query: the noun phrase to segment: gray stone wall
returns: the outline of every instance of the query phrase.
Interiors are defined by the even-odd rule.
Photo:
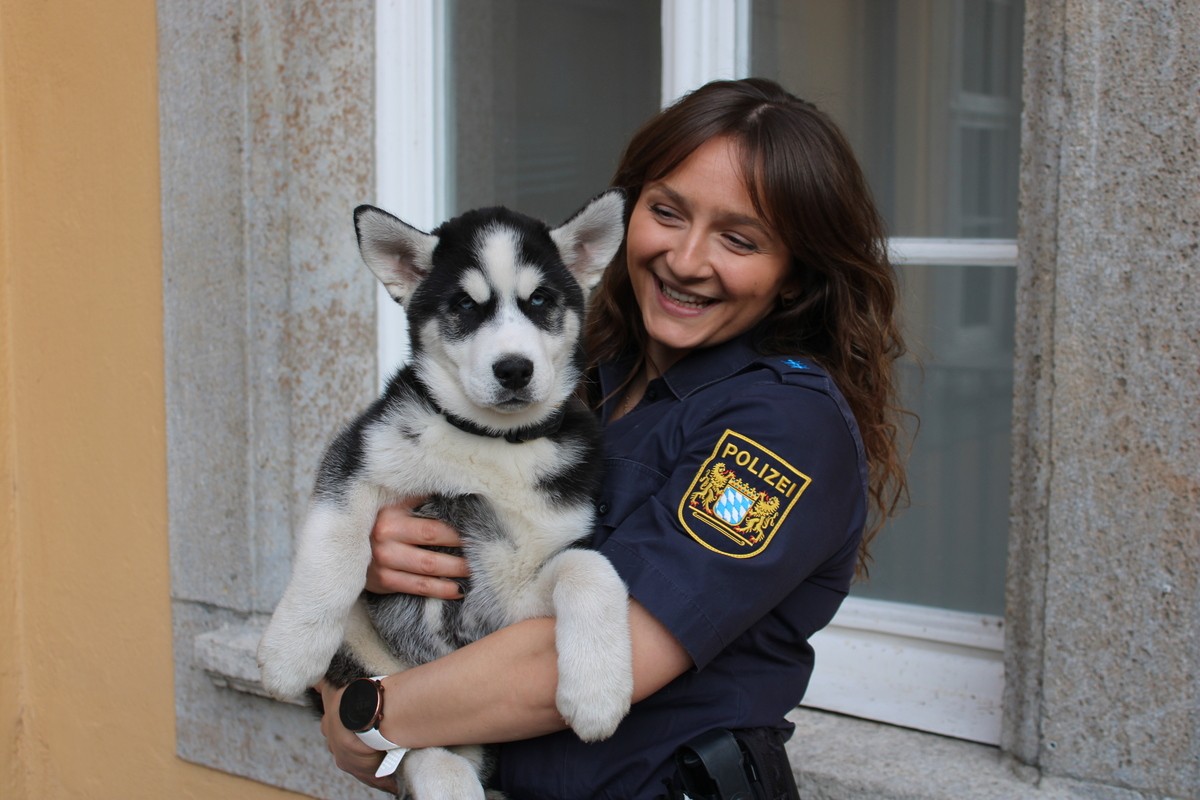
[[[271,611],[286,582],[292,529],[302,518],[316,463],[332,429],[373,396],[376,381],[374,281],[358,257],[351,214],[355,205],[373,198],[373,4],[368,0],[333,2],[167,2],[159,7],[164,252],[169,450],[175,596],[247,611]]]
[[[370,797],[373,793],[332,769],[318,731],[305,709],[219,688],[211,678],[202,636],[228,630],[233,648],[277,602],[290,572],[292,532],[303,517],[317,462],[330,433],[373,396],[376,382],[374,281],[358,256],[352,220],[354,206],[373,199],[374,33],[372,0],[160,0],[158,10],[169,510],[176,667],[177,748],[185,759],[325,797]],[[252,642],[241,654],[246,669],[254,670]]]
[[[1012,522],[1007,617],[1008,654],[1004,748],[1046,773],[1159,795],[1200,797],[1200,408],[1200,11],[1195,2],[1030,2],[1027,14],[1022,162]]]

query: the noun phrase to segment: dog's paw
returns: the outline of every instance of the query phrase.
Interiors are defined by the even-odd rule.
[[[278,699],[288,699],[296,697],[313,684],[300,678],[288,658],[285,649],[269,643],[265,639],[260,644],[257,657],[263,688],[272,696]]]
[[[416,800],[485,800],[486,796],[475,765],[468,759],[442,748],[430,748],[408,752],[402,765],[404,779],[408,793]]]
[[[308,688],[316,683],[327,671],[332,655],[340,641],[340,635],[336,636],[331,649],[327,646],[317,648],[311,636],[298,639],[289,635],[282,626],[269,625],[257,649],[257,658],[263,687],[271,695],[280,699],[291,699],[299,696]]]
[[[596,679],[572,679],[561,676],[556,694],[556,706],[573,731],[585,742],[597,741],[607,738],[613,734],[620,722],[629,711],[632,692],[632,677],[628,670],[618,669]]]

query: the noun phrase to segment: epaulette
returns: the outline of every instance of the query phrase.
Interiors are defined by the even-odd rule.
[[[855,418],[846,400],[826,370],[810,358],[793,356],[762,356],[753,363],[768,368],[777,374],[780,382],[789,385],[802,387],[820,392],[833,399],[847,423],[855,440],[860,456],[865,452]],[[862,466],[862,477],[865,485],[866,479],[865,466]]]
[[[789,383],[808,383],[810,378],[822,383],[828,381],[829,377],[827,372],[813,360],[807,357],[789,356],[763,356],[755,360],[754,364],[766,367],[778,374],[782,380]]]

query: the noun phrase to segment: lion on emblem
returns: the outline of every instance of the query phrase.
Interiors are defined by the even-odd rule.
[[[734,476],[733,472],[727,469],[723,462],[717,462],[704,476],[701,480],[698,490],[689,496],[689,505],[694,508],[699,507],[710,513],[714,504],[718,501],[725,488]]]

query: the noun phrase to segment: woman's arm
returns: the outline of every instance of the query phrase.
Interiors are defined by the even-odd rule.
[[[405,747],[417,747],[498,742],[529,738],[567,728],[555,707],[557,672],[553,618],[538,618],[514,624],[436,661],[384,679],[384,710],[380,731],[389,740]],[[673,635],[634,600],[629,603],[633,651],[634,703],[645,698],[691,667],[691,659]],[[380,786],[373,773],[383,755],[370,750],[342,727],[336,713],[340,692],[326,687],[322,689],[327,711],[321,725],[338,766],[370,785]]]
[[[557,677],[553,618],[538,618],[517,623],[435,661],[385,679],[385,700],[390,694],[397,702],[386,707],[381,732],[392,741],[408,747],[499,742],[530,738],[564,729],[566,725],[555,707]],[[630,618],[633,647],[634,703],[650,695],[691,666],[691,660],[676,639],[635,601],[630,603]]]

